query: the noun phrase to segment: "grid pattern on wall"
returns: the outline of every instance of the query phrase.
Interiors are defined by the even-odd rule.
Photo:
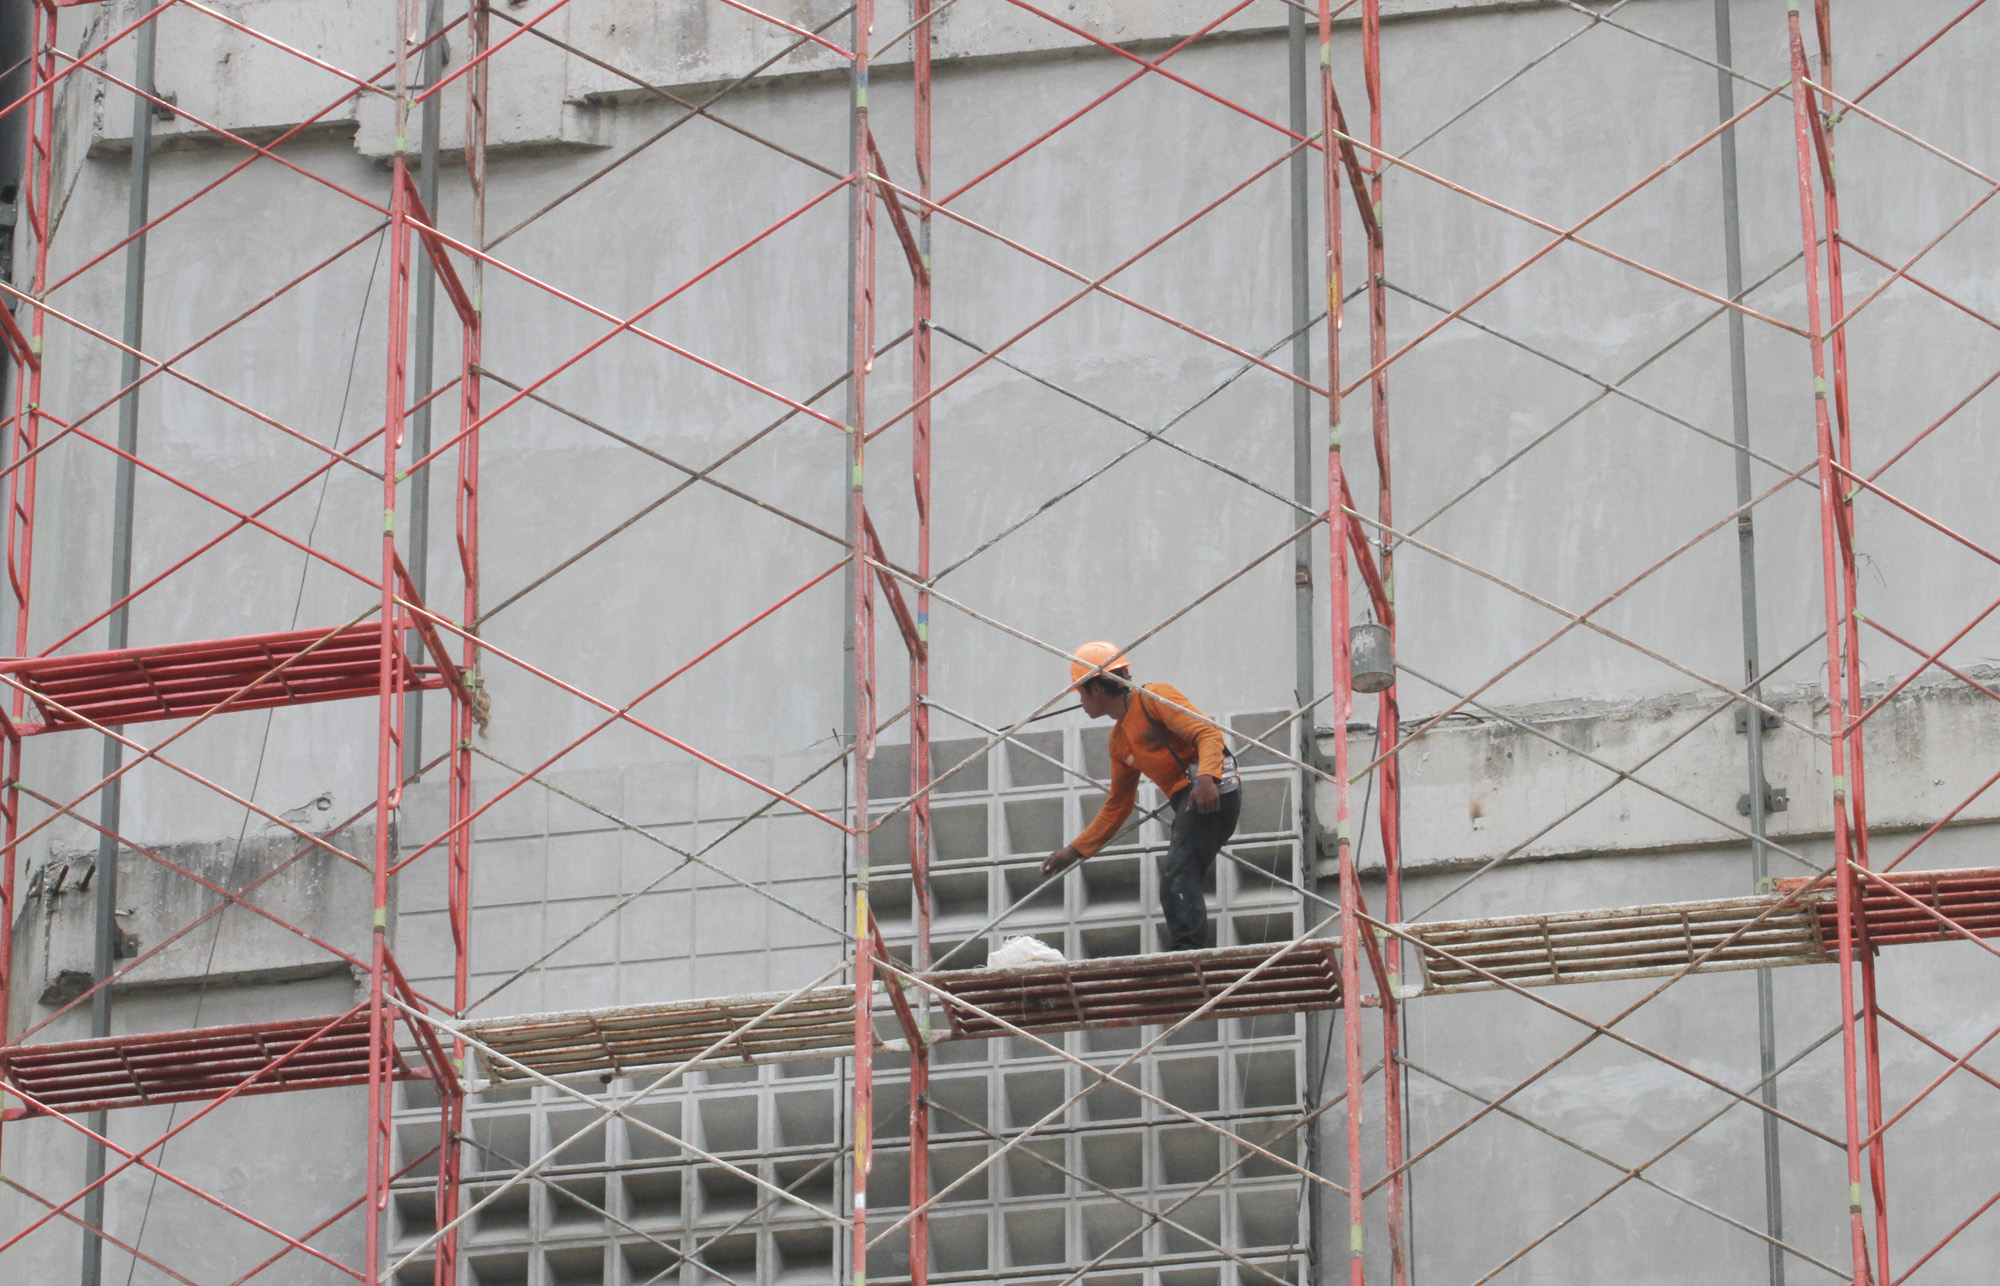
[[[498,799],[478,819],[469,961],[474,1015],[500,1015],[716,995],[802,985],[840,961],[844,884],[839,834],[816,819],[782,807],[756,812],[769,799],[715,768],[688,762],[671,771],[651,765],[545,773]],[[450,937],[442,874],[419,862],[397,877],[395,940],[398,958],[413,982],[436,995],[450,995]],[[844,780],[824,745],[787,755],[751,759],[748,771],[795,786],[794,799],[838,812]],[[418,840],[446,826],[442,786],[420,783],[405,792],[403,833]]]
[[[1214,1286],[1299,1279],[1304,1209],[1298,1176],[1145,1099],[1136,1086],[1284,1158],[1303,1157],[1295,1126],[1307,1068],[1299,1018],[1277,1017],[1191,1024],[1068,1106],[1062,1117],[954,1190],[932,1215],[932,1280],[1052,1283],[1112,1250],[1088,1286]],[[587,1079],[573,1086],[597,1104],[626,1109],[582,1136],[533,1178],[510,1187],[471,1220],[464,1245],[473,1281],[526,1286],[784,1286],[841,1276],[839,1230],[731,1171],[743,1171],[825,1210],[846,1208],[846,1065],[820,1061],[751,1068],[705,1067],[635,1103],[636,1081]],[[1162,949],[1156,862],[1167,839],[1162,819],[1140,821],[1065,881],[1033,897],[1042,858],[1095,812],[1109,768],[1102,726],[1023,732],[1000,752],[977,756],[943,781],[934,810],[934,954],[947,968],[976,965],[1008,936],[1028,932],[1077,959]],[[1083,1090],[1085,1071],[1034,1040],[944,1041],[932,1054],[932,1191],[969,1174],[1010,1136]],[[1238,747],[1246,794],[1236,837],[1214,872],[1208,893],[1217,945],[1286,940],[1299,932],[1297,774],[1272,756]],[[484,1092],[468,1104],[466,1206],[478,1203],[521,1166],[601,1116],[594,1106],[545,1086]],[[893,953],[907,958],[911,911],[905,833],[894,821],[878,832],[871,895]],[[908,1209],[907,1117],[901,1112],[879,1111],[870,1192],[871,1219],[892,1221]],[[1071,1056],[1109,1072],[1163,1033],[1149,1026],[1048,1037]],[[412,1246],[432,1229],[432,1170],[420,1166],[398,1185],[394,1202],[399,1244]],[[409,1158],[435,1143],[435,1106],[406,1088],[398,1145]],[[934,769],[941,776],[985,744],[978,738],[933,743]],[[908,1092],[904,1060],[878,1058],[878,1103]],[[908,1273],[902,1245],[886,1246],[869,1267],[871,1280],[893,1282]],[[879,781],[907,780],[907,746],[880,746],[874,766]],[[1237,714],[1227,725],[1261,740],[1283,715]],[[412,1261],[400,1280],[429,1282],[427,1261]],[[695,1157],[652,1131],[678,1136],[710,1156]],[[1161,803],[1146,784],[1135,818]]]

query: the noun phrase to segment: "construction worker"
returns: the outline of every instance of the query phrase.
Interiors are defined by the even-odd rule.
[[[1177,689],[1164,683],[1134,686],[1126,659],[1115,644],[1097,640],[1078,647],[1071,664],[1072,684],[1088,717],[1114,719],[1108,743],[1111,761],[1111,788],[1093,822],[1043,863],[1044,875],[1054,875],[1096,853],[1122,827],[1133,809],[1139,776],[1143,772],[1170,798],[1173,810],[1168,847],[1159,865],[1161,906],[1170,936],[1170,950],[1193,950],[1213,945],[1202,884],[1236,826],[1241,808],[1240,779],[1222,733]]]

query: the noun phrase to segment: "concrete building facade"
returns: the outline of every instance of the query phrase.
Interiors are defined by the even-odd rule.
[[[1384,302],[1394,513],[1368,533],[1395,553],[1402,901],[1409,922],[1673,903],[1759,892],[1752,853],[1749,742],[1772,790],[1759,818],[1770,875],[1816,876],[1835,859],[1814,378],[1785,5],[1720,5],[1733,30],[1735,193],[1724,200],[1711,0],[1382,0]],[[770,21],[857,41],[839,0],[548,0],[493,5],[492,105],[482,227],[465,169],[465,78],[442,94],[438,225],[507,265],[482,277],[480,676],[467,1018],[789,990],[842,968],[853,920],[847,433],[851,83],[843,59]],[[931,706],[934,939],[955,968],[1021,932],[1082,960],[1162,948],[1156,819],[1038,893],[1040,861],[1090,819],[1110,765],[1103,726],[1057,708],[1084,638],[1137,639],[1139,681],[1170,680],[1239,736],[1245,816],[1209,891],[1220,946],[1323,937],[1337,896],[1324,398],[1298,451],[1287,378],[1304,266],[1313,353],[1304,380],[1355,380],[1369,352],[1367,260],[1348,204],[1343,374],[1326,370],[1321,188],[1294,193],[1291,73],[1302,44],[1285,0],[952,0],[936,17]],[[381,537],[388,161],[414,148],[382,93],[321,110],[394,59],[396,12],[372,0],[237,0],[159,18],[141,349],[173,361],[141,394],[131,639],[153,645],[362,619]],[[1769,972],[1773,1021],[1761,1031],[1782,1069],[1761,1101],[1758,977],[1752,970],[1521,991],[1420,995],[1403,1008],[1410,1281],[1851,1280],[1838,967]],[[2000,9],[1834,3],[1871,843],[1879,866],[1989,867],[1999,804],[2000,120],[1987,105]],[[1351,1243],[1345,1199],[1295,1168],[1345,1182],[1339,1015],[1073,1032],[936,1049],[933,1188],[970,1176],[932,1215],[931,1279],[1134,1286],[1329,1281],[1395,1269],[1380,1196]],[[492,1088],[467,1106],[463,1282],[528,1286],[830,1282],[847,1272],[850,1065],[703,1066],[663,1093],[619,1077]],[[119,925],[143,948],[217,906],[217,887],[249,898],[203,921],[114,987],[114,1031],[340,1013],[355,1002],[375,842],[377,711],[367,700],[217,715],[124,778]],[[245,1098],[173,1136],[162,1166],[107,1186],[105,1274],[232,1282],[281,1245],[196,1187],[348,1264],[362,1260],[365,1093],[355,1087]],[[1897,1273],[1987,1282],[2000,1163],[1978,1144],[2000,1120],[1985,1041],[2000,1019],[1990,946],[1972,940],[1885,948],[1877,965],[1890,1112],[1963,1063],[1895,1124],[1889,1160]],[[43,407],[64,424],[116,415],[134,72],[129,40],[57,94]],[[100,739],[80,731],[30,739],[9,1038],[88,1035]],[[71,434],[41,452],[29,653],[104,648],[115,459]],[[53,1220],[7,1243],[82,1183],[83,1144],[58,1122],[5,1125],[0,1281],[74,1277],[82,1234]],[[865,487],[890,562],[912,546],[910,307],[886,232]],[[400,1087],[385,1281],[429,1281],[437,1098]],[[420,859],[397,877],[387,933],[412,986],[450,992],[453,950],[443,865]],[[885,6],[868,105],[891,177],[911,183],[911,18]],[[901,641],[880,624],[876,815],[894,815],[909,779]],[[907,953],[915,911],[899,824],[874,833],[873,901],[891,949]],[[875,1120],[870,1217],[886,1226],[908,1208],[908,1124]],[[446,788],[434,764],[403,789],[393,853],[425,851],[447,827]],[[1373,404],[1364,384],[1344,401],[1343,450],[1362,514],[1378,520]],[[1352,842],[1372,906],[1383,897],[1379,771],[1355,775]],[[1354,124],[1366,118],[1359,4],[1335,17],[1328,61]],[[442,467],[427,478],[433,603],[461,595]],[[129,1],[62,8],[63,55],[84,56],[141,15]],[[150,1140],[193,1115],[191,1104],[111,1114],[113,1144]],[[1740,246],[1744,446],[1738,445],[1726,247]],[[415,764],[450,749],[449,696],[423,704]],[[1344,727],[1356,769],[1374,759],[1378,715],[1363,699]],[[620,724],[568,748],[610,702],[680,743]],[[1365,1170],[1383,1179],[1380,1098],[1368,1098]],[[1744,545],[1762,670],[1745,675]],[[982,1169],[1012,1133],[1068,1103],[1061,1120]],[[279,1280],[340,1281],[298,1251]],[[893,1236],[869,1276],[907,1279]],[[456,370],[457,338],[440,322],[433,355]]]

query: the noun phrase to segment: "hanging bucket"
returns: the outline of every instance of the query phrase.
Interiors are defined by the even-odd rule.
[[[1373,694],[1389,690],[1395,682],[1395,671],[1390,632],[1386,626],[1378,623],[1366,623],[1353,626],[1350,632],[1352,687],[1355,692]]]

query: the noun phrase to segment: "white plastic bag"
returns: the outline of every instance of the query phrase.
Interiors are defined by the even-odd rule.
[[[990,953],[987,960],[987,967],[994,969],[1014,968],[1032,965],[1064,962],[1065,958],[1061,952],[1032,936],[1023,935],[1008,939],[996,950]]]

